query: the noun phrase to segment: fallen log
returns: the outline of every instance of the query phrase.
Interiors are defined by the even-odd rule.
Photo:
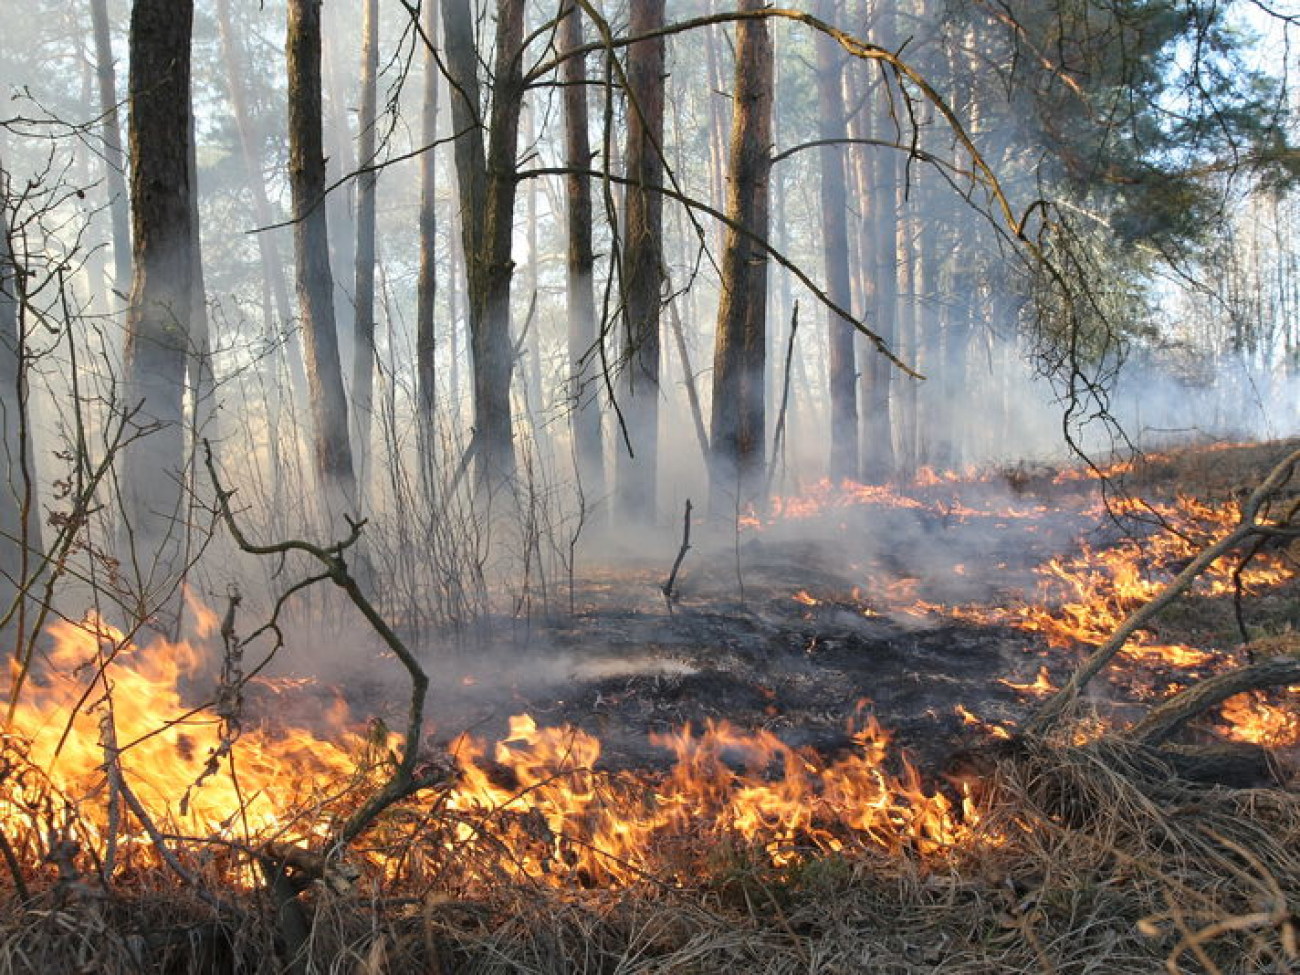
[[[1191,720],[1238,694],[1291,684],[1300,683],[1300,636],[1292,634],[1282,640],[1293,652],[1262,657],[1254,662],[1205,679],[1173,695],[1157,706],[1129,729],[1128,735],[1136,741],[1152,746],[1165,742]],[[1277,648],[1278,640],[1273,640],[1247,645],[1247,649]]]
[[[1295,505],[1290,505],[1282,521],[1273,524],[1261,523],[1259,518],[1268,501],[1291,479],[1300,459],[1300,450],[1295,450],[1282,459],[1243,504],[1239,522],[1230,532],[1202,551],[1152,599],[1130,614],[1111,636],[1087,658],[1053,697],[1049,698],[1025,726],[1025,733],[1033,735],[1044,735],[1050,731],[1088,683],[1123,649],[1127,642],[1187,590],[1201,574],[1219,559],[1251,538],[1269,535],[1294,535],[1297,529],[1293,521],[1298,512]]]

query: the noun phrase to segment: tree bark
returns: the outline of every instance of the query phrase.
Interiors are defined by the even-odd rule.
[[[592,155],[588,130],[587,77],[585,58],[574,56],[563,61],[566,165],[572,170],[565,178],[568,207],[567,293],[570,418],[577,469],[584,496],[601,500],[606,493],[596,366],[601,360],[593,287],[595,261],[592,238],[593,210],[590,179],[581,172],[590,169]],[[582,15],[575,0],[563,0],[559,42],[562,51],[571,51],[583,45]]]
[[[828,311],[829,389],[831,410],[829,477],[834,484],[859,477],[857,379],[855,330],[851,322]],[[819,148],[822,241],[827,293],[836,306],[847,309],[852,307],[847,226],[848,207],[843,147],[827,144]],[[816,38],[819,137],[826,141],[844,138],[847,133],[841,84],[843,62],[841,50],[834,40],[819,33]],[[821,14],[827,16],[829,4],[823,0]]]
[[[180,543],[184,528],[184,450],[183,403],[194,296],[194,235],[190,162],[190,49],[193,9],[192,0],[136,0],[132,7],[130,31],[130,137],[134,275],[126,322],[125,363],[125,409],[137,411],[133,421],[142,434],[125,449],[122,473],[124,548],[135,571],[143,618],[154,613],[153,597],[168,586],[179,569]],[[162,619],[163,628],[170,628],[172,620]]]
[[[126,185],[125,163],[122,145],[115,72],[106,0],[91,0],[92,28],[94,36],[100,112],[102,116],[103,149],[113,245],[114,273],[113,289],[120,298],[125,298],[131,285],[132,265],[129,204]]]
[[[435,304],[437,293],[436,252],[437,244],[437,222],[436,193],[437,175],[436,156],[432,147],[437,138],[439,69],[436,51],[437,5],[430,0],[426,0],[422,9],[422,26],[426,43],[421,116],[422,141],[425,148],[420,157],[420,176],[421,194],[419,216],[420,253],[417,281],[417,318],[416,325],[417,415],[419,463],[425,499],[431,505],[434,499],[436,372]]]
[[[8,174],[0,161],[0,617],[10,620],[0,631],[5,646],[19,663],[26,660],[30,647],[26,630],[26,600],[19,602],[43,550],[36,492],[36,475],[28,409],[28,380],[22,306],[24,275],[14,250],[8,218],[10,191]]]
[[[357,182],[354,314],[355,330],[352,391],[352,412],[355,434],[353,440],[360,500],[364,503],[368,474],[373,406],[373,385],[375,354],[375,256],[376,192],[377,174],[372,168],[376,153],[376,118],[378,55],[378,0],[364,0],[363,12],[358,148],[359,175]]]
[[[355,483],[335,319],[325,203],[325,162],[322,145],[320,0],[289,0],[286,50],[289,81],[289,165],[293,210],[297,292],[304,337],[313,429],[313,461],[330,514],[338,514],[355,504]]]
[[[733,515],[760,501],[764,483],[767,272],[767,252],[761,242],[767,239],[771,156],[773,85],[773,51],[766,21],[756,19],[738,22],[729,183],[726,212],[730,220],[722,257],[722,288],[715,342],[711,426],[710,505],[713,516]],[[763,0],[740,0],[741,11],[762,9]]]
[[[488,145],[485,152],[473,25],[467,0],[447,0],[443,6],[447,65],[452,87],[452,115],[456,132],[455,161],[458,175],[466,269],[474,398],[474,448],[478,486],[491,492],[512,482],[515,471],[510,393],[513,351],[510,339],[510,290],[514,266],[511,255],[516,177],[516,157],[522,82],[523,0],[498,0],[495,67]]]
[[[627,56],[627,137],[625,155],[627,180],[621,275],[623,292],[622,409],[627,439],[617,456],[616,517],[632,524],[653,524],[656,515],[660,352],[660,319],[662,271],[662,198],[659,192],[663,179],[664,63],[665,45],[661,36],[630,45]],[[629,32],[634,35],[655,31],[664,24],[664,0],[644,0],[631,6]]]
[[[865,200],[868,215],[863,222],[860,250],[863,257],[863,273],[872,279],[861,284],[862,302],[877,334],[891,347],[895,344],[898,312],[897,219],[895,188],[904,171],[897,152],[885,149],[873,149],[864,173],[867,185]],[[895,466],[891,390],[895,378],[890,362],[874,351],[862,365],[864,419],[862,426],[862,479],[868,483],[883,483],[893,475]],[[865,113],[850,130],[855,137],[893,138],[886,79],[880,78],[875,95],[866,102]],[[871,6],[878,42],[889,47],[896,37],[892,12],[882,9],[885,0],[874,0]]]

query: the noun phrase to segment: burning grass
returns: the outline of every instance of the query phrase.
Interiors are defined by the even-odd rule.
[[[671,727],[650,736],[663,761],[646,766],[608,760],[592,729],[517,715],[494,743],[468,735],[422,743],[416,767],[424,789],[389,808],[345,849],[332,846],[345,825],[390,777],[405,744],[380,723],[357,727],[341,704],[321,707],[311,729],[258,719],[240,700],[249,686],[228,642],[214,705],[194,708],[183,690],[222,656],[212,615],[192,643],[138,642],[95,619],[55,626],[47,663],[18,694],[0,745],[0,843],[9,909],[0,923],[0,971],[711,972],[1004,972],[1295,971],[1300,801],[1291,791],[1194,786],[1178,779],[1168,753],[1116,736],[1106,707],[1046,739],[1018,736],[964,711],[980,738],[945,770],[918,770],[867,710],[855,715],[836,749],[791,744],[768,728],[741,729],[721,721]],[[990,604],[917,601],[918,580],[887,578],[889,565],[855,565],[862,577],[849,595],[792,585],[783,598],[812,637],[801,654],[814,667],[831,613],[871,622],[941,615],[1018,632],[1048,662],[1097,644],[1235,517],[1235,509],[1179,497],[1153,509],[1179,532],[1129,532],[1041,562],[1038,589]],[[1141,634],[1120,670],[1160,672],[1169,684],[1228,666],[1238,649],[1222,637],[1224,610],[1240,592],[1258,601],[1294,583],[1286,551],[1274,548],[1208,572],[1190,597],[1220,611],[1186,613]],[[885,504],[949,527],[983,519],[1032,528],[1049,506],[1028,498],[1013,513],[990,507],[985,479],[969,500],[949,497],[954,481],[932,476],[902,505],[893,492],[816,490],[807,502],[782,502],[784,519],[841,518],[856,506]],[[1286,749],[1297,744],[1296,695],[1284,691],[1234,696],[1199,733]],[[1049,666],[999,681],[1027,710],[1057,689]],[[1279,652],[1294,653],[1285,608],[1269,619]],[[1198,628],[1213,617],[1217,636]]]
[[[299,900],[312,927],[306,971],[573,972],[1151,972],[1167,962],[1171,971],[1276,972],[1295,970],[1294,890],[1300,889],[1300,803],[1278,791],[1212,791],[1180,785],[1155,757],[1108,741],[1082,747],[1023,743],[989,769],[985,842],[949,846],[939,855],[876,849],[853,856],[818,854],[791,865],[775,866],[767,851],[734,837],[702,838],[688,882],[667,883],[649,876],[620,889],[555,888],[544,878],[501,878],[471,896],[430,878],[396,886],[368,877],[351,886],[313,883]],[[267,894],[223,888],[221,907],[144,875],[119,881],[111,893],[68,889],[13,908],[0,934],[0,956],[10,971],[280,971],[279,932]],[[415,855],[400,839],[419,831],[388,824],[389,846],[368,846],[368,857]],[[486,854],[463,847],[448,854],[462,859]]]

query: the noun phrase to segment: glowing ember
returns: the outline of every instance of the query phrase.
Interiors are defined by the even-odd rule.
[[[954,708],[954,713],[961,718],[964,724],[976,728],[992,737],[1007,740],[1011,738],[1011,732],[1004,726],[988,722],[973,713],[963,705],[957,704]]]
[[[1020,693],[1035,697],[1044,697],[1058,690],[1052,682],[1046,666],[1041,666],[1034,681],[1029,683],[1017,683],[1009,680],[1001,679],[1000,683]]]

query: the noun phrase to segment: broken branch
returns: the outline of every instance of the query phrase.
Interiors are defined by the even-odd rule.
[[[1300,458],[1300,450],[1295,450],[1279,462],[1243,505],[1240,521],[1233,530],[1205,549],[1151,600],[1130,614],[1110,638],[1089,656],[1057,693],[1045,703],[1025,726],[1027,734],[1043,734],[1051,730],[1068,706],[1074,702],[1087,683],[1101,671],[1137,631],[1144,627],[1189,588],[1201,574],[1223,556],[1254,535],[1274,533],[1280,526],[1259,524],[1260,510],[1272,495],[1289,480]]]
[[[674,562],[669,576],[661,588],[670,612],[676,597],[675,584],[678,573],[685,556],[690,547],[690,537],[692,502],[687,498],[685,506],[682,543]]]

